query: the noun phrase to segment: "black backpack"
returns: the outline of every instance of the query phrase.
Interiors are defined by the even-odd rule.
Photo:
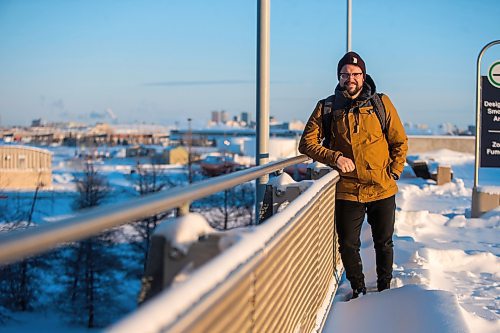
[[[335,95],[332,95],[322,101],[323,106],[322,111],[322,121],[323,131],[324,135],[323,146],[328,148],[330,144],[332,134],[330,130],[332,121],[332,114],[335,97]],[[382,93],[377,93],[372,96],[369,100],[373,106],[376,115],[381,125],[382,131],[386,137],[387,135],[386,112],[385,107],[381,99],[383,95]]]

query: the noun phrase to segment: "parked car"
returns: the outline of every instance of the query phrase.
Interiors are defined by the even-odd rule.
[[[240,164],[235,162],[232,157],[228,156],[210,155],[204,159],[200,161],[200,166],[203,173],[207,176],[212,177],[232,172],[243,169],[245,167]]]

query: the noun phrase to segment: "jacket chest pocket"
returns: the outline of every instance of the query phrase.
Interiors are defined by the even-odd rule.
[[[360,121],[360,125],[362,129],[366,134],[369,139],[376,139],[382,137],[383,135],[382,127],[377,115],[373,107],[369,106],[370,107],[363,107],[359,108]]]
[[[334,110],[333,109],[332,114],[331,130],[335,137],[344,136],[345,136],[349,129],[347,113],[343,110]]]

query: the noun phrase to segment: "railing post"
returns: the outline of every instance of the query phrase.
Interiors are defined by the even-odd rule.
[[[179,216],[184,216],[188,214],[189,214],[190,210],[190,202],[187,202],[183,204],[176,208],[176,215]]]

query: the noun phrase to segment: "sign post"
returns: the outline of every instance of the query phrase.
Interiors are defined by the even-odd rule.
[[[500,60],[494,61],[490,66],[486,76],[481,76],[481,60],[485,51],[493,45],[500,44],[500,40],[496,40],[486,45],[479,54],[477,61],[476,102],[476,134],[475,157],[474,184],[472,198],[472,217],[478,217],[483,213],[498,206],[498,195],[483,193],[478,189],[479,167],[489,167],[500,168]]]

